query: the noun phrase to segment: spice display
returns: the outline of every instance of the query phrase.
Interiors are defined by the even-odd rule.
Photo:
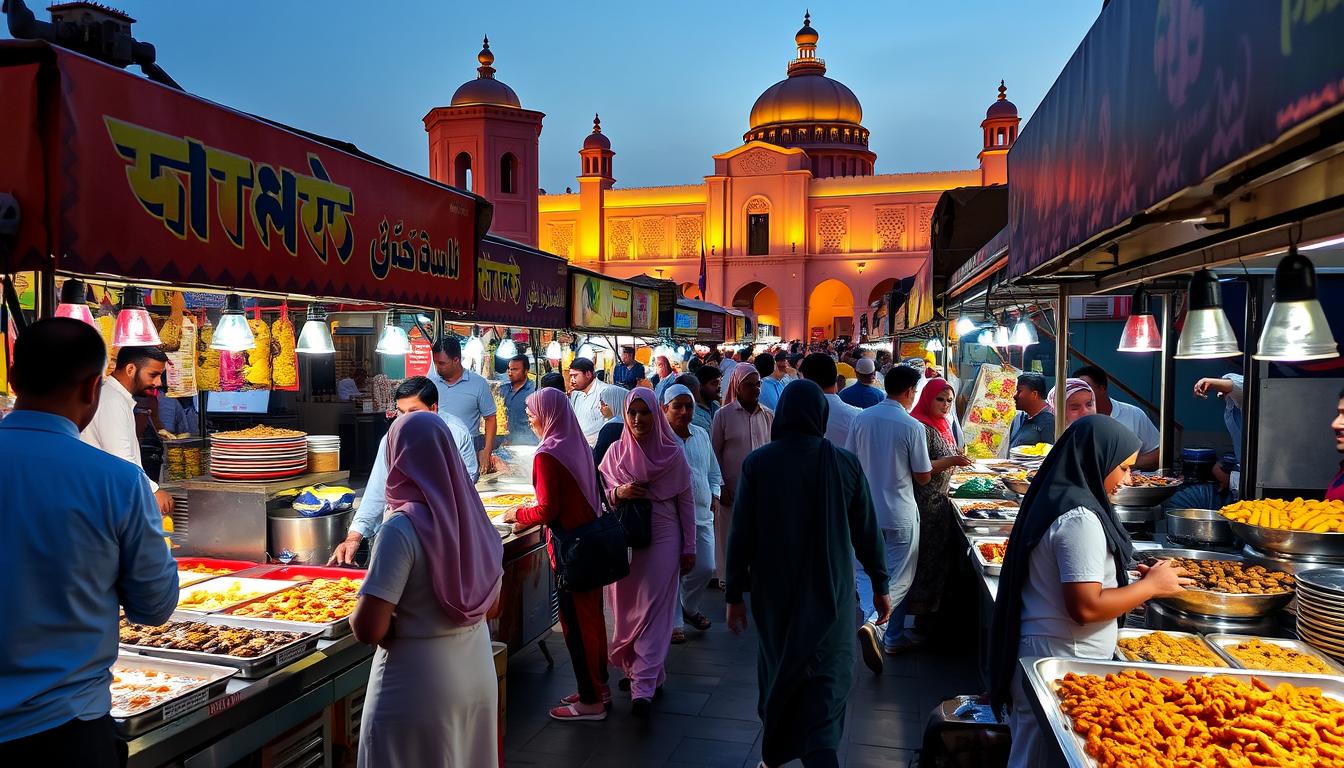
[[[202,622],[172,622],[159,626],[136,625],[122,618],[119,629],[119,643],[136,646],[200,652],[245,658],[255,658],[305,637],[303,632],[263,630],[210,624]]]
[[[1248,669],[1285,672],[1328,674],[1335,674],[1334,670],[1318,656],[1254,638],[1231,645],[1223,645],[1223,650]]]
[[[241,430],[214,433],[211,437],[227,439],[260,439],[305,437],[306,433],[299,431],[280,428],[260,424]]]
[[[294,327],[287,314],[282,312],[278,319],[271,325],[270,332],[274,354],[271,363],[272,370],[271,375],[274,386],[279,389],[296,389],[298,385],[296,342]]]
[[[1118,642],[1118,646],[1127,658],[1134,661],[1143,661],[1160,664],[1223,667],[1228,667],[1227,663],[1219,657],[1197,638],[1193,637],[1171,635],[1161,631],[1157,631],[1133,637],[1122,638]]]
[[[272,338],[269,325],[260,319],[248,319],[248,325],[254,336],[254,343],[252,348],[247,351],[247,361],[244,367],[244,377],[247,385],[254,388],[268,388],[272,385],[271,364],[272,355],[271,342]]]
[[[362,579],[341,578],[337,580],[329,579],[317,579],[309,583],[302,584],[233,610],[232,615],[310,623],[327,623],[348,617],[354,609]]]
[[[1102,766],[1302,766],[1344,766],[1344,703],[1323,696],[1319,688],[1281,684],[1274,688],[1257,679],[1249,683],[1224,676],[1157,679],[1138,669],[1105,676],[1069,674],[1056,681],[1061,711],[1072,720],[1072,729],[1083,739],[1085,752]]]
[[[1174,561],[1194,582],[1194,588],[1231,594],[1280,594],[1293,590],[1294,578],[1284,571],[1271,571],[1259,565],[1249,565],[1229,560],[1200,560],[1174,557]]]
[[[232,605],[259,597],[267,593],[263,591],[251,590],[245,591],[240,583],[235,582],[223,590],[197,589],[189,592],[181,598],[178,603],[179,608],[191,609],[201,611],[217,611]]]
[[[117,719],[132,716],[177,697],[207,682],[206,678],[197,676],[143,669],[133,669],[115,663],[112,668],[111,701],[111,715]]]
[[[1234,521],[1264,527],[1306,531],[1314,533],[1344,532],[1344,501],[1305,500],[1299,497],[1289,501],[1278,499],[1250,500],[1238,501],[1219,510],[1223,516]]]

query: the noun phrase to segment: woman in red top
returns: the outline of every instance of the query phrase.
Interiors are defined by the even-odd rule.
[[[597,517],[598,495],[593,455],[565,394],[559,390],[544,388],[530,395],[526,402],[528,422],[540,440],[534,460],[533,482],[537,498],[537,504],[518,508],[505,517],[517,530],[541,524],[567,531],[592,521]],[[611,699],[607,668],[607,640],[601,588],[585,592],[559,591],[557,597],[562,628],[577,680],[578,692],[561,700],[561,706],[550,710],[551,717],[560,720],[605,720]],[[548,529],[547,538],[554,567],[553,542]]]

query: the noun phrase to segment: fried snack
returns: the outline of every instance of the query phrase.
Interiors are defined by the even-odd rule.
[[[482,499],[484,505],[491,507],[514,507],[524,505],[536,504],[536,497],[534,494],[520,493],[505,493],[486,497]]]
[[[1175,636],[1159,631],[1134,637],[1124,638],[1117,643],[1129,660],[1165,664],[1199,666],[1228,667],[1227,663],[1210,650],[1199,639],[1192,637]]]
[[[196,378],[198,387],[205,391],[219,391],[221,387],[220,369],[221,361],[221,351],[211,348],[213,333],[213,327],[207,320],[200,328],[197,341],[197,355]]]
[[[178,607],[203,611],[211,611],[220,610],[229,606],[259,597],[266,593],[259,591],[243,591],[241,584],[236,582],[225,589],[216,591],[201,589],[190,592],[179,600]]]
[[[1271,671],[1328,674],[1335,674],[1334,670],[1317,656],[1272,643],[1267,643],[1255,637],[1233,645],[1223,646],[1223,650],[1248,669]]]
[[[981,555],[985,561],[991,564],[1002,564],[1006,552],[1007,542],[982,542],[977,545]]]
[[[296,346],[296,339],[293,325],[287,314],[282,313],[272,325],[270,331],[274,353],[271,363],[273,383],[277,387],[286,389],[296,387],[298,383]]]
[[[1016,511],[1020,506],[1015,502],[1004,500],[1002,501],[983,501],[967,503],[961,505],[962,514],[975,511],[1002,510],[1009,510]]]
[[[188,566],[183,566],[179,565],[178,570],[183,572],[214,575],[227,575],[234,572],[226,568],[215,568],[201,564],[195,564]]]
[[[1231,520],[1256,526],[1292,530],[1299,530],[1313,533],[1344,532],[1344,501],[1305,500],[1299,497],[1289,501],[1278,499],[1252,500],[1238,501],[1221,509],[1219,513]]]
[[[1273,689],[1257,678],[1248,683],[1224,676],[1158,679],[1136,669],[1103,676],[1070,673],[1055,682],[1061,711],[1070,718],[1073,731],[1083,740],[1085,753],[1105,767],[1184,768],[1198,766],[1281,766],[1292,768],[1344,767],[1344,704],[1323,696],[1319,688],[1281,684]]]
[[[123,617],[119,627],[119,642],[132,646],[199,652],[243,658],[255,658],[306,637],[303,632],[263,630],[208,624],[201,622],[172,622],[159,626],[149,626],[130,623]]]
[[[1146,475],[1135,473],[1130,476],[1130,481],[1127,485],[1131,487],[1168,487],[1174,485],[1179,485],[1184,481],[1180,478],[1167,477],[1158,475]]]
[[[170,296],[170,316],[159,331],[162,349],[166,352],[175,352],[179,350],[182,337],[183,320],[185,311],[185,296],[179,292],[172,292]]]
[[[1047,454],[1052,447],[1050,443],[1039,443],[1029,446],[1021,446],[1015,449],[1020,455],[1043,457]]]
[[[214,433],[213,437],[229,439],[286,438],[306,437],[306,433],[298,431],[280,428],[260,424],[241,430]]]
[[[254,343],[252,348],[247,351],[247,362],[244,367],[244,377],[247,385],[257,388],[268,388],[272,385],[271,364],[272,352],[270,327],[265,321],[257,319],[249,319],[248,324],[254,336]]]
[[[1260,565],[1246,565],[1237,561],[1223,560],[1204,560],[1181,558],[1173,558],[1174,563],[1183,569],[1194,582],[1193,588],[1229,594],[1282,594],[1293,590],[1295,582],[1291,575],[1282,571],[1271,571]]]
[[[229,612],[233,615],[308,623],[324,624],[346,618],[353,612],[363,579],[341,578],[337,580],[329,579],[318,579],[269,596],[265,599],[239,607]]]
[[[123,718],[137,714],[174,698],[205,683],[207,678],[189,675],[123,667],[119,664],[112,664],[111,715],[116,718]]]

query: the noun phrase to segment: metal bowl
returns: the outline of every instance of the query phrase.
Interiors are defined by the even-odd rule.
[[[1315,533],[1306,531],[1264,527],[1236,521],[1223,517],[1229,522],[1232,532],[1252,547],[1263,552],[1271,552],[1289,555],[1317,555],[1329,557],[1344,557],[1344,533],[1337,532]]]
[[[1240,618],[1257,618],[1266,616],[1285,607],[1295,597],[1295,590],[1277,594],[1231,594],[1199,589],[1188,588],[1178,595],[1154,598],[1156,602],[1184,611],[1205,616]],[[1203,560],[1219,560],[1246,563],[1245,559],[1237,555],[1186,549],[1157,549],[1136,552],[1141,558],[1181,558]]]
[[[1174,541],[1187,542],[1218,547],[1232,546],[1235,537],[1227,519],[1221,516],[1217,510],[1207,509],[1174,509],[1166,511],[1168,537]]]
[[[1180,483],[1162,486],[1121,486],[1109,497],[1112,504],[1124,506],[1143,507],[1160,505],[1173,495],[1181,487]]]
[[[1010,490],[1017,494],[1024,495],[1027,491],[1030,485],[1030,481],[1023,479],[1002,478],[1002,483]]]

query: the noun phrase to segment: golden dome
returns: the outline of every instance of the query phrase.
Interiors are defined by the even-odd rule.
[[[805,13],[803,27],[796,33],[795,38],[796,44],[800,47],[811,45],[814,46],[818,42],[819,36],[815,29],[810,26],[810,13]]]
[[[478,77],[461,85],[455,92],[450,102],[450,106],[488,105],[521,108],[520,102],[515,92],[504,83],[494,78],[494,55],[489,46],[488,36],[483,41],[483,46],[478,55]]]
[[[599,115],[595,114],[592,131],[583,141],[582,148],[585,150],[595,149],[600,150],[610,150],[611,146],[610,140],[601,132],[600,121]]]
[[[805,73],[791,76],[773,85],[764,91],[752,107],[749,120],[751,130],[768,124],[792,122],[837,122],[859,124],[862,120],[862,109],[859,101],[852,91],[844,84],[820,74]]]

